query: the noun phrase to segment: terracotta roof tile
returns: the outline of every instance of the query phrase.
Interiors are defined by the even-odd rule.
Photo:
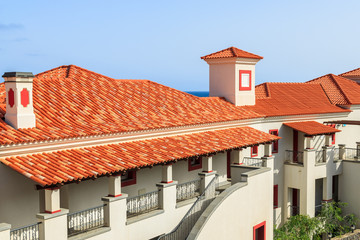
[[[92,136],[113,133],[171,127],[238,120],[261,117],[261,115],[246,109],[237,107],[221,98],[200,98],[148,80],[117,80],[71,65],[61,67],[36,75],[33,82],[34,110],[36,117],[36,128],[15,130],[0,118],[0,145],[60,139],[75,137]],[[5,115],[5,106],[0,105],[0,116]],[[2,95],[4,99],[4,91]]]
[[[360,77],[360,68],[359,68],[352,70],[341,74],[338,76],[347,77]]]
[[[323,88],[325,92],[332,104],[342,105],[355,104],[360,104],[360,85],[355,82],[344,77],[339,76],[332,74],[327,75],[323,76],[310,81],[307,83],[320,83]]]
[[[146,140],[73,149],[20,156],[16,156],[4,158],[0,158],[1,162],[30,179],[43,186],[47,186],[89,178],[96,177],[111,173],[125,171],[130,169],[146,167],[155,165],[170,161],[180,160],[199,155],[204,155],[235,148],[240,148],[259,144],[279,140],[279,137],[248,127],[240,127],[230,129],[211,131]]]
[[[348,112],[351,110],[346,110],[331,104],[323,90],[320,84],[298,83],[267,83],[256,86],[255,90],[256,94],[256,102],[255,106],[245,106],[244,108],[269,117],[274,116],[300,115],[311,114],[333,113],[340,112]]]
[[[263,59],[263,57],[250,53],[234,47],[231,47],[226,49],[201,57],[201,59],[205,59],[224,58],[231,58],[235,57],[240,58],[246,58],[259,59]]]
[[[317,135],[330,134],[338,132],[342,132],[341,131],[335,128],[330,127],[314,121],[306,121],[302,122],[297,122],[285,123],[283,124],[294,129],[298,131],[300,131],[308,135],[312,136]]]

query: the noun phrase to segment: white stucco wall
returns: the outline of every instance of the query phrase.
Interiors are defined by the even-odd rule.
[[[253,227],[266,220],[266,239],[273,239],[273,208],[272,201],[268,201],[273,197],[272,187],[273,181],[272,171],[268,170],[247,178],[249,183],[238,183],[227,189],[212,202],[207,210],[203,214],[195,226],[190,234],[189,239],[240,239],[249,240],[253,239]]]

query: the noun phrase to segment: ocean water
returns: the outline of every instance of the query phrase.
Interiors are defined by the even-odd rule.
[[[187,93],[200,97],[207,97],[209,96],[209,92],[207,91],[186,91]]]

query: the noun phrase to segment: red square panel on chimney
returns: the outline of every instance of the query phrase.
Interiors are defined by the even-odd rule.
[[[29,103],[29,94],[28,90],[24,88],[21,92],[21,104],[24,106],[22,107],[26,107]]]
[[[10,107],[13,107],[14,105],[14,93],[13,89],[10,88],[9,92],[8,90],[8,95],[9,99],[8,102]]]

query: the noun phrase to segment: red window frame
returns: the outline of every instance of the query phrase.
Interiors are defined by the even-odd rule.
[[[255,157],[258,156],[258,146],[253,146],[251,149],[251,157]]]
[[[278,184],[274,185],[274,203],[273,206],[274,204],[274,209],[278,208],[278,185],[276,185]]]
[[[239,89],[240,91],[247,90],[251,90],[252,83],[251,74],[251,70],[239,70]],[[243,73],[248,74],[249,74],[249,87],[243,87],[242,84],[242,75]]]
[[[272,153],[278,153],[279,148],[278,147],[278,140],[272,143]],[[277,129],[271,129],[270,131],[269,129],[269,134],[277,136],[279,135],[279,130]]]
[[[194,170],[201,169],[202,167],[202,157],[196,157],[194,158],[190,158],[188,161],[188,171],[192,171]],[[191,162],[195,161],[194,162],[194,163]]]
[[[263,229],[262,238],[257,238],[260,240],[266,240],[266,221],[263,222],[253,227],[253,240],[257,240],[256,235],[256,230],[257,230],[263,227]]]
[[[131,170],[123,174],[122,175],[122,176],[126,176],[124,175],[127,174],[127,178],[125,179],[122,178],[121,181],[121,186],[124,187],[131,185],[137,184],[136,183],[136,170]]]
[[[334,145],[336,141],[335,137],[335,133],[334,133],[331,135],[332,139],[332,145]],[[331,124],[331,125],[332,128],[336,128],[336,125],[335,124]]]

